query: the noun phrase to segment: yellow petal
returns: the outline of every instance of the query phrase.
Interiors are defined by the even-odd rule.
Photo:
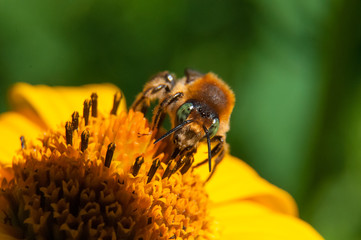
[[[236,201],[220,207],[212,208],[211,213],[218,222],[221,233],[222,239],[226,239],[259,240],[263,239],[272,240],[272,239],[279,240],[290,240],[288,239],[297,240],[319,240],[323,239],[309,224],[295,217],[270,210],[270,209],[262,204],[257,203],[253,201],[244,201]]]
[[[21,148],[21,144],[20,137],[24,136],[26,140],[35,139],[41,132],[41,127],[31,120],[23,115],[19,113],[13,112],[8,112],[0,115],[0,130],[1,134],[0,139],[0,163],[7,165],[11,164],[15,151]]]
[[[85,99],[90,98],[91,93],[96,92],[98,96],[98,107],[99,111],[106,113],[110,112],[113,104],[113,98],[115,93],[120,90],[115,85],[109,84],[93,84],[80,87],[51,87],[43,85],[33,86],[26,83],[17,83],[11,90],[9,95],[13,108],[17,111],[24,111],[24,109],[29,109],[36,114],[42,122],[41,124],[49,128],[54,128],[62,122],[69,120],[71,115],[74,111],[78,111],[80,115],[82,115],[83,103]],[[120,104],[118,112],[125,110],[126,107],[124,95]]]
[[[225,204],[226,206],[230,201],[241,200],[252,200],[279,212],[297,216],[298,214],[297,206],[293,198],[285,191],[271,184],[259,176],[256,171],[244,162],[230,155],[226,155],[222,162],[218,165],[216,170],[210,181],[206,185],[206,189],[209,194],[211,201],[219,205]],[[207,150],[206,146],[201,146],[196,156],[196,159],[203,159],[208,158],[206,154]],[[198,172],[204,178],[209,175],[208,168],[208,164],[204,164],[206,165],[199,168]]]

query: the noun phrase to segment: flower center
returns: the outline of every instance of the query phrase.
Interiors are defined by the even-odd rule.
[[[92,94],[91,99],[85,100],[82,118],[75,111],[70,120],[58,129],[48,131],[40,139],[39,143],[26,142],[22,136],[21,144],[22,148],[15,157],[12,169],[13,179],[2,179],[1,208],[3,213],[1,217],[6,226],[12,227],[12,231],[6,228],[9,233],[17,232],[18,237],[56,239],[144,239],[209,238],[212,234],[212,221],[208,214],[208,197],[199,176],[194,174],[185,163],[173,162],[163,163],[164,153],[159,152],[167,146],[153,144],[154,140],[149,132],[149,125],[142,113],[130,111],[116,114],[121,96],[119,93],[115,95],[113,109],[108,116],[97,111],[98,99],[97,94]]]

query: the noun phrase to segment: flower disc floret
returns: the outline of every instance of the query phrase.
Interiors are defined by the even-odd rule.
[[[17,153],[10,171],[12,177],[2,179],[1,203],[7,207],[2,207],[3,228],[16,233],[19,238],[65,239],[179,239],[212,238],[212,221],[208,213],[208,197],[199,176],[190,171],[182,175],[179,171],[167,178],[162,178],[167,165],[163,160],[164,154],[158,150],[167,147],[154,145],[148,122],[141,113],[132,111],[106,115],[96,111],[90,112],[91,105],[97,104],[97,98],[92,95],[92,99],[84,104],[83,118],[76,112],[70,121],[61,125],[58,129],[49,130],[42,135],[37,142],[22,143],[23,148]],[[150,170],[155,163],[160,164],[153,177],[149,177]]]

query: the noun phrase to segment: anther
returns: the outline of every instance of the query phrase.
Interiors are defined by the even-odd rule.
[[[184,174],[189,170],[192,165],[194,161],[194,158],[187,158],[187,160],[181,169],[180,172],[182,175]]]
[[[144,163],[144,157],[142,156],[138,156],[136,159],[134,164],[132,168],[132,173],[134,177],[138,175],[136,174],[138,174],[142,164]]]
[[[140,138],[142,137],[151,135],[153,133],[137,133],[137,137]]]
[[[114,96],[113,105],[113,109],[112,107],[111,113],[112,115],[116,115],[116,113],[117,111],[122,98],[122,96],[121,92],[116,92]]]
[[[98,100],[98,95],[96,93],[92,93],[91,96],[92,112],[92,117],[97,117],[97,110],[98,102],[97,98]]]
[[[79,121],[79,114],[76,110],[72,115],[72,122],[73,130],[77,130],[78,129]]]
[[[91,104],[91,101],[88,99],[87,98],[84,102],[83,113],[83,117],[85,122],[85,126],[87,126],[89,121],[89,116]]]
[[[20,138],[21,143],[21,147],[22,149],[26,149],[27,148],[25,138],[26,137],[22,136]]]
[[[152,179],[160,165],[160,161],[158,158],[154,160],[150,169],[147,176],[148,176],[147,184],[148,183],[152,180]]]
[[[171,173],[172,173],[174,168],[176,164],[172,159],[168,164],[167,167],[164,172],[162,178],[163,179],[167,177],[170,177]]]
[[[72,123],[73,122],[67,121],[65,127],[66,138],[66,142],[68,145],[72,145],[73,132],[73,128]]]
[[[110,143],[107,150],[105,159],[104,166],[109,168],[112,160],[116,145],[114,144],[116,143]]]
[[[81,135],[81,151],[83,152],[88,148],[89,138],[90,135],[88,130],[84,130]]]

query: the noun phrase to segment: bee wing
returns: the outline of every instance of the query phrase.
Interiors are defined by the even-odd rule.
[[[204,76],[204,74],[189,68],[186,68],[184,71],[184,73],[186,77],[186,84],[190,83],[199,78],[203,76]]]

